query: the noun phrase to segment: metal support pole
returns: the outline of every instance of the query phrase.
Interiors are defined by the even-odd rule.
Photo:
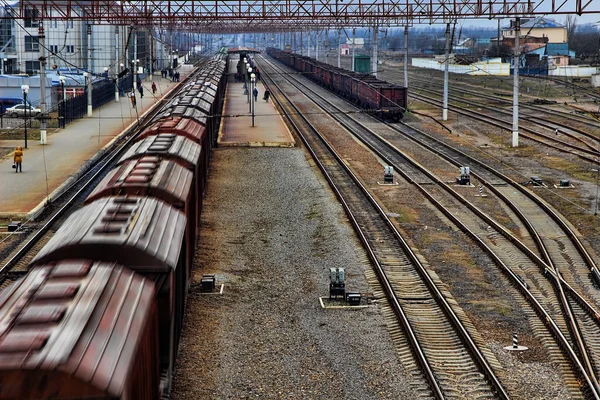
[[[373,56],[373,63],[372,61],[373,68],[373,72],[372,72],[374,77],[377,77],[378,65],[378,61],[377,57],[378,53],[378,25],[374,25],[373,36],[373,50],[372,48]]]
[[[138,88],[137,87],[137,36],[137,30],[135,30],[134,33],[134,45],[133,66],[133,88],[134,94]]]
[[[26,150],[28,148],[28,144],[27,123],[27,111],[28,107],[27,98],[27,94],[29,89],[29,85],[22,85],[21,87],[23,94],[24,102],[25,106],[24,121],[25,119],[24,130],[24,146]]]
[[[118,74],[120,73],[119,66],[120,57],[119,50],[119,27],[115,25],[115,64],[114,62],[115,68],[115,101],[119,103],[119,96],[118,79],[119,81]]]
[[[442,118],[445,122],[448,118],[448,82],[449,68],[450,46],[450,25],[448,22],[445,34],[446,40],[445,58],[444,69],[444,81],[443,104],[443,116]]]
[[[254,91],[256,79],[255,78],[255,73],[251,74],[251,82],[252,90],[251,105],[252,123],[252,127],[256,126],[255,125],[254,123],[255,119],[255,115],[254,108],[255,104],[254,95]]]
[[[87,92],[88,90],[87,97],[87,116],[90,117],[92,116],[92,86],[93,88],[92,81],[92,44],[91,40],[92,34],[92,25],[88,23],[87,27],[88,47],[88,71]]]
[[[341,68],[341,29],[338,28],[337,35],[337,45],[338,43],[337,50],[337,67],[340,68]]]
[[[39,24],[38,36],[40,52],[40,96],[41,100],[40,107],[41,112],[40,129],[40,144],[43,145],[47,144],[46,115],[46,72],[45,74],[46,67],[45,44],[45,35],[42,21],[40,21]]]
[[[514,72],[513,95],[513,106],[512,143],[512,147],[518,147],[519,143],[519,135],[518,128],[519,130],[518,119],[518,109],[519,87],[519,57],[520,59],[519,50],[520,22],[520,18],[518,16],[515,20],[515,43],[514,54]]]
[[[319,58],[319,44],[320,40],[319,39],[320,34],[317,30],[316,35],[315,52],[315,58],[318,62]]]
[[[408,58],[408,26],[406,26],[404,30],[405,53],[404,60],[404,87],[408,89],[408,68],[407,68],[409,56]]]
[[[355,58],[356,40],[356,30],[354,27],[352,30],[352,64],[351,62],[352,67],[351,70],[353,71],[357,70],[355,68]]]
[[[153,80],[153,71],[154,50],[153,52],[154,46],[153,29],[154,28],[150,27],[148,33],[150,48],[150,53],[149,74],[149,79],[151,83]]]

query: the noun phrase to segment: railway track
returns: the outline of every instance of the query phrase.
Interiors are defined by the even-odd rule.
[[[534,228],[529,225],[528,229],[535,238],[536,245],[544,255],[545,262],[540,260],[526,246],[521,243],[513,251],[506,252],[507,245],[497,247],[505,249],[499,253],[510,254],[506,262],[514,263],[516,257],[523,258],[522,251],[527,252],[526,257],[532,260],[524,263],[530,265],[535,270],[539,270],[532,277],[531,270],[528,275],[523,274],[526,278],[516,274],[513,279],[517,285],[524,282],[526,292],[531,288],[538,288],[537,293],[529,293],[531,303],[537,303],[538,298],[545,299],[548,292],[553,293],[553,288],[546,279],[536,266],[536,264],[544,264],[544,271],[553,271],[553,275],[557,282],[555,289],[559,294],[561,305],[557,307],[556,299],[549,298],[543,301],[549,310],[548,314],[540,303],[537,312],[547,319],[549,315],[559,319],[558,323],[551,327],[559,341],[568,342],[569,331],[574,339],[570,342],[569,346],[575,342],[575,348],[582,356],[580,361],[572,348],[569,352],[573,363],[578,366],[579,372],[585,375],[593,392],[597,392],[598,388],[594,377],[595,373],[591,362],[588,357],[588,351],[595,358],[598,350],[595,344],[599,327],[597,321],[598,314],[592,306],[565,281],[557,278],[561,275],[561,270],[556,267],[549,256],[544,244],[539,238]],[[423,181],[422,177],[414,172],[414,168],[408,170],[405,162],[387,159],[390,165],[394,165],[397,170],[407,169],[409,173],[405,178],[410,181]],[[500,235],[496,235],[495,241],[498,242],[499,236],[502,236],[511,243],[518,242],[518,239],[506,232],[492,220],[488,218],[488,222],[493,225]],[[588,326],[584,330],[588,339],[593,345],[588,348],[582,340],[579,324]],[[580,305],[579,312],[579,321],[571,317],[574,304]],[[580,252],[585,259],[585,249],[581,246],[575,245],[578,250],[568,249],[575,253]],[[569,317],[565,321],[560,321],[561,313],[561,307]],[[345,126],[358,137],[357,133],[361,128]],[[333,110],[328,110],[336,115],[346,114],[343,110]],[[568,301],[564,293],[563,284],[571,297]],[[458,221],[465,221],[470,217],[463,214]],[[527,225],[527,219],[521,214],[519,218]],[[577,237],[567,230],[566,237]],[[378,144],[367,144],[374,149]],[[378,153],[380,157],[385,157],[379,149]],[[506,265],[504,270],[512,271]],[[478,237],[475,233],[471,232],[471,236]],[[435,180],[435,176],[430,176],[430,180]],[[577,386],[576,380],[570,380]],[[565,246],[561,247],[564,255]],[[365,137],[360,140],[369,141]],[[446,210],[450,207],[445,203]],[[522,260],[516,264],[523,264]],[[306,91],[306,86],[301,90]],[[596,359],[593,364],[598,364]],[[441,186],[444,182],[438,182]],[[460,211],[454,211],[459,215]],[[592,261],[589,257],[586,261]],[[592,269],[596,268],[592,263]],[[525,283],[528,279],[530,284]],[[511,204],[509,200],[503,199]],[[313,92],[313,97],[317,97]],[[464,199],[460,202],[465,203]],[[514,188],[507,189],[514,190]]]
[[[136,135],[151,121],[153,117],[161,112],[162,104],[177,94],[178,90],[174,90],[167,97],[158,103],[123,134],[120,139],[113,144],[111,148],[103,151],[96,160],[89,164],[85,170],[80,173],[80,177],[74,182],[58,197],[49,204],[35,222],[31,221],[25,223],[20,229],[28,229],[31,233],[18,240],[9,248],[4,250],[0,257],[3,261],[0,267],[0,290],[9,284],[27,273],[29,263],[71,213],[81,207],[86,198],[123,153],[134,140]],[[205,60],[201,60],[197,64],[200,69]],[[180,87],[184,86],[186,78]]]
[[[299,132],[310,132],[310,134],[302,134],[302,138],[343,204],[370,256],[381,285],[388,296],[388,300],[412,347],[413,358],[404,353],[403,361],[411,365],[416,360],[429,385],[432,395],[438,398],[509,398],[495,373],[499,366],[490,351],[482,351],[465,326],[439,286],[419,257],[403,239],[385,213],[356,177],[310,123],[301,116],[302,112],[291,105],[291,99],[285,96],[274,80],[270,85],[276,97],[285,98],[286,102],[282,106]]]
[[[520,124],[520,134],[528,139],[562,152],[569,150],[574,154],[586,161],[597,162],[599,155],[599,134],[600,125],[597,120],[582,116],[575,117],[571,114],[547,109],[539,106],[532,106],[525,103],[520,103],[520,120],[529,124]],[[504,111],[502,107],[512,107],[512,102],[499,96],[490,95],[466,89],[462,86],[457,89],[454,84],[449,90],[451,102],[448,107],[456,113],[467,117],[499,128],[506,131],[512,131],[512,111]],[[443,80],[434,78],[425,80],[411,73],[411,82],[421,83],[409,93],[409,97],[441,108],[441,92],[435,88],[432,82],[443,84]],[[403,74],[396,72],[388,72],[385,75],[390,82],[403,83]],[[487,102],[491,101],[493,105],[491,106],[465,99],[465,96],[480,98]],[[437,95],[435,97],[425,96],[422,92],[426,92]],[[555,129],[559,130],[560,136],[555,135]],[[487,110],[486,115],[481,114],[481,110]],[[494,114],[500,114],[500,117],[493,117]],[[509,118],[508,122],[501,117]],[[531,113],[523,112],[528,109]]]

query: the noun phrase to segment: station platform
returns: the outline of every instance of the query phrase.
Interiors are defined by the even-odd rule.
[[[0,133],[0,149],[4,155],[0,159],[0,218],[8,218],[25,220],[36,216],[48,201],[54,198],[70,185],[84,165],[94,159],[99,152],[135,123],[156,103],[179,84],[160,76],[159,70],[152,77],[157,86],[157,93],[153,96],[151,88],[152,81],[147,77],[143,81],[144,97],[140,98],[139,91],[136,95],[137,107],[133,108],[129,98],[124,97],[118,102],[112,101],[94,110],[92,117],[84,117],[68,125],[63,129],[47,129],[47,145],[41,145],[39,140],[28,139],[28,149],[23,149],[24,153],[22,166],[23,172],[16,173],[12,167],[13,161],[13,153],[17,146],[24,147],[24,139],[16,140],[3,140]],[[184,64],[178,70],[183,78],[191,73],[193,66]]]
[[[228,82],[223,112],[224,117],[222,121],[218,138],[218,146],[250,146],[273,147],[291,147],[295,146],[295,141],[275,107],[270,97],[268,101],[262,100],[266,88],[260,81],[255,84],[259,92],[257,99],[254,103],[254,126],[252,126],[252,115],[249,108],[248,95],[244,94],[244,83],[235,82],[234,75],[236,68],[236,60],[230,60]]]

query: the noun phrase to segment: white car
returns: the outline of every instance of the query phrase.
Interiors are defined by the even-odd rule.
[[[26,111],[28,118],[29,116],[33,117],[38,116],[42,111],[38,108],[33,107],[30,105],[20,104],[6,109],[6,115],[13,117],[24,117]]]

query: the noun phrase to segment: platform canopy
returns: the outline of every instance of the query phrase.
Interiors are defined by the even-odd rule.
[[[144,26],[181,31],[215,33],[271,32],[295,31],[311,29],[376,26],[410,26],[415,23],[448,23],[467,18],[480,18],[493,19],[515,17],[531,17],[554,14],[567,14],[580,15],[600,12],[600,0],[572,0],[568,1],[544,0],[533,1],[529,0],[274,0],[176,1],[142,1],[24,0],[15,5],[6,7],[9,11],[3,18],[38,19],[42,21],[55,20],[84,20],[96,25],[102,24]]]

